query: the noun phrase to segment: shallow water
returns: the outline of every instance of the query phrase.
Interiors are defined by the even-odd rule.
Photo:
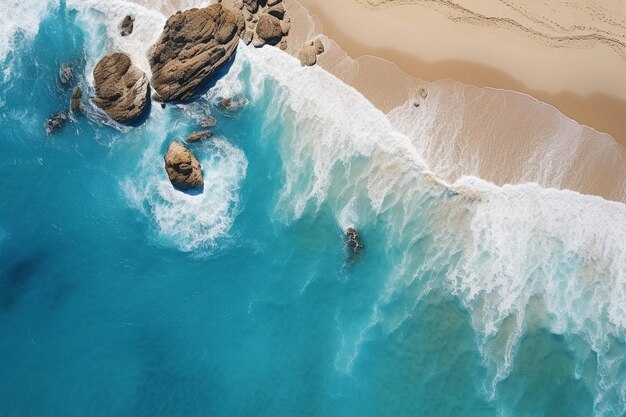
[[[0,86],[0,167],[3,197],[0,203],[0,401],[1,416],[331,416],[626,416],[626,252],[626,205],[529,184],[499,188],[470,176],[448,185],[431,173],[414,145],[360,95],[319,68],[300,69],[299,62],[274,48],[240,48],[229,72],[200,101],[184,106],[153,106],[145,123],[129,130],[106,125],[90,105],[57,135],[47,136],[43,128],[47,116],[68,106],[71,90],[57,85],[58,66],[71,60],[77,70],[77,80],[89,94],[91,69],[101,54],[117,45],[107,30],[108,8],[126,2],[69,4],[51,6],[35,34],[17,30],[3,64],[4,81]],[[206,184],[203,194],[191,196],[172,190],[161,163],[169,141],[185,138],[211,113],[218,120],[213,140],[192,146],[203,167]],[[360,229],[366,249],[355,262],[348,261],[342,231],[352,223]],[[219,96],[244,97],[247,105],[233,114],[218,109]],[[144,17],[159,22],[159,13],[150,10]]]

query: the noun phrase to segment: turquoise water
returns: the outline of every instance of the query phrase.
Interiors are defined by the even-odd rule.
[[[58,134],[47,136],[43,127],[47,116],[68,107],[71,90],[57,84],[59,65],[73,62],[77,81],[90,94],[90,67],[112,44],[105,26],[94,24],[93,16],[62,3],[47,10],[34,34],[17,29],[2,65],[0,121],[0,336],[0,416],[626,416],[626,394],[626,207],[568,191],[546,190],[532,184],[499,188],[469,177],[449,186],[436,179],[407,140],[393,130],[386,118],[352,90],[318,68],[301,69],[298,62],[273,48],[257,50],[241,46],[230,70],[200,101],[184,106],[152,107],[146,123],[134,128],[107,125],[90,105]],[[207,185],[202,195],[189,196],[171,189],[161,161],[168,144],[193,132],[209,113],[218,120],[213,140],[191,147],[201,161]],[[342,230],[353,223],[360,229],[366,249],[355,262],[348,261]],[[247,105],[232,114],[215,106],[221,95],[243,98]]]

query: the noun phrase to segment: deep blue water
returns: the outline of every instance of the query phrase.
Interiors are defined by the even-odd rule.
[[[122,131],[104,124],[89,111],[74,118],[59,134],[45,135],[46,117],[68,107],[72,89],[58,85],[59,65],[72,61],[77,81],[90,95],[88,69],[94,42],[78,22],[76,11],[53,7],[32,39],[18,34],[2,68],[6,74],[0,89],[0,417],[109,416],[624,416],[625,338],[609,305],[583,316],[597,334],[574,322],[578,315],[553,310],[553,292],[535,282],[562,279],[565,286],[588,268],[584,255],[570,251],[548,232],[551,251],[544,264],[534,257],[545,250],[522,247],[516,253],[529,265],[521,282],[534,288],[529,299],[499,322],[497,331],[480,328],[478,321],[500,293],[482,290],[471,296],[458,271],[500,275],[488,266],[504,255],[479,242],[482,252],[471,265],[461,244],[464,226],[478,205],[432,185],[398,191],[395,186],[421,182],[417,168],[408,168],[379,201],[372,189],[378,182],[362,175],[393,165],[373,165],[394,155],[350,149],[354,156],[316,166],[315,156],[302,156],[316,141],[314,133],[299,147],[312,126],[299,124],[300,106],[290,103],[287,88],[269,75],[259,84],[259,66],[246,61],[255,51],[241,52],[229,75],[240,80],[247,105],[235,113],[220,110],[209,97],[187,106],[153,106],[145,124]],[[197,130],[199,120],[210,112],[218,121],[212,142],[190,146],[202,162],[207,184],[203,196],[178,196],[167,181],[161,158],[169,143]],[[348,261],[343,234],[346,219],[357,224],[367,248],[356,262]],[[571,307],[582,311],[593,303],[593,287],[584,288]],[[621,289],[623,268],[618,259],[616,269],[600,269],[596,276],[611,276]],[[316,175],[326,167],[329,181],[314,193]],[[332,145],[320,140],[321,155],[334,156]],[[440,219],[463,213],[444,229]],[[536,242],[523,236],[518,224],[514,230],[529,247]],[[509,341],[512,347],[511,363],[505,359]],[[311,98],[307,108],[315,115],[315,98]],[[313,133],[327,125],[318,120]]]

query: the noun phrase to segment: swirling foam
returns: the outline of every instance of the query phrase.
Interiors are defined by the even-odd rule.
[[[181,192],[175,189],[167,178],[159,148],[154,146],[145,153],[140,169],[123,183],[123,189],[133,205],[154,221],[158,232],[158,236],[183,251],[211,251],[216,248],[218,239],[226,237],[239,211],[239,188],[246,174],[248,161],[242,151],[222,138],[214,138],[201,149],[193,149],[201,164],[205,183],[203,192],[197,195]]]

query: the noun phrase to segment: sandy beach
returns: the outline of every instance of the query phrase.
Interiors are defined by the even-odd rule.
[[[609,134],[622,144],[626,144],[626,91],[626,5],[618,1],[595,2],[593,7],[586,6],[584,1],[564,2],[513,2],[485,1],[479,3],[467,1],[408,1],[302,0],[302,4],[311,12],[323,33],[338,42],[353,59],[369,54],[391,61],[408,74],[426,81],[434,81],[448,78],[468,84],[523,92],[555,107],[564,114],[580,123]]]
[[[529,4],[488,1],[473,6],[471,2],[429,1],[285,0],[293,23],[289,43],[289,52],[296,56],[303,43],[319,35],[325,40],[326,52],[319,57],[318,64],[361,92],[378,108],[389,115],[398,130],[407,135],[437,174],[451,182],[465,175],[474,175],[497,184],[535,182],[547,187],[564,188],[626,202],[626,84],[622,75],[626,73],[626,7],[615,1],[606,0],[589,7],[582,2]],[[414,107],[420,106],[430,119],[422,119]],[[420,97],[425,91],[429,98]]]

